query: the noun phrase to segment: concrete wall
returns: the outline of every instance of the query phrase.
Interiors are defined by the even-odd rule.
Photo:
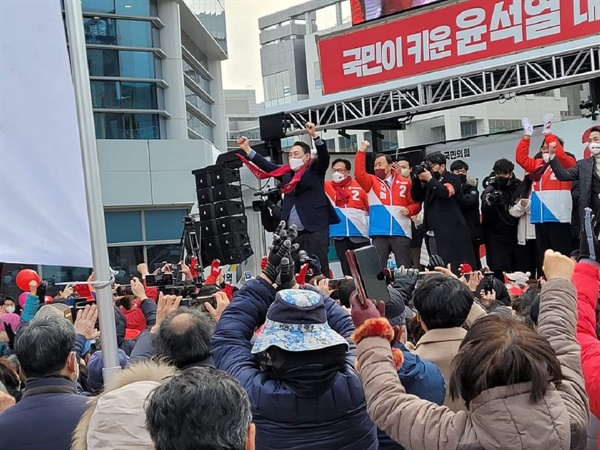
[[[199,140],[174,141],[170,140],[145,140],[141,141],[125,140],[98,140],[98,151],[103,201],[105,207],[141,207],[157,205],[192,205],[196,200],[195,181],[191,171],[212,164],[214,160],[213,149],[209,143]]]

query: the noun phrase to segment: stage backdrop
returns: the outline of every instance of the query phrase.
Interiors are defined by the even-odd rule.
[[[91,249],[75,102],[62,16],[60,0],[40,0],[34,1],[0,1],[0,40],[1,44],[0,71],[0,186],[0,262],[87,267],[92,267]]]

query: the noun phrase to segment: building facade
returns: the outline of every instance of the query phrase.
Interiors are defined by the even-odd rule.
[[[183,217],[188,214],[195,200],[195,182],[191,170],[212,164],[220,152],[226,150],[226,125],[222,84],[221,63],[227,56],[224,0],[82,0],[83,18],[94,115],[110,263],[112,268],[118,271],[117,281],[126,282],[137,273],[136,264],[147,261],[152,271],[155,265],[164,261],[175,262],[179,260]],[[37,267],[44,279],[60,282],[85,279],[89,270],[69,267]],[[2,292],[11,292],[14,276],[21,266],[5,264],[2,269]]]

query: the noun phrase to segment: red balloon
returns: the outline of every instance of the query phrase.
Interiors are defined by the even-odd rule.
[[[29,283],[34,280],[39,284],[41,280],[38,274],[34,270],[30,269],[23,269],[17,274],[16,279],[16,283],[19,288],[23,291],[29,292],[30,288],[29,287]]]

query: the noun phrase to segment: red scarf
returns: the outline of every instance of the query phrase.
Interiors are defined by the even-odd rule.
[[[288,173],[293,172],[289,164],[283,165],[269,173],[265,172],[250,161],[249,161],[240,154],[235,154],[249,169],[258,179],[274,178],[278,178]],[[291,181],[282,187],[282,194],[288,194],[293,191],[301,180],[302,176],[313,160],[311,158],[311,161],[295,173]]]
[[[347,204],[350,197],[348,193],[344,188],[352,182],[352,178],[348,175],[345,179],[340,182],[332,182],[335,192],[335,205],[339,207],[345,207]]]

